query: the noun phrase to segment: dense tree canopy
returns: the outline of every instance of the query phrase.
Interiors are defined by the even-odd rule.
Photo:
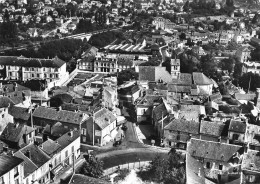
[[[213,78],[215,78],[216,73],[217,69],[217,65],[215,61],[214,60],[213,56],[209,54],[206,55],[201,57],[201,71],[207,76]]]
[[[106,32],[94,35],[90,38],[89,43],[94,46],[98,48],[100,48],[112,43],[113,42],[118,40],[122,40],[123,39],[123,35],[122,32],[109,31],[107,32]]]
[[[85,161],[83,164],[82,169],[81,167],[80,173],[88,176],[96,178],[100,178],[103,174],[103,162],[99,160],[94,156],[92,155],[84,155]]]
[[[255,88],[260,88],[260,76],[259,74],[255,74],[250,72],[251,73],[244,73],[239,79],[239,86],[250,91],[254,91],[257,89]]]
[[[148,167],[149,168],[145,171],[140,171],[138,174],[143,180],[157,182],[155,183],[174,184],[184,184],[185,182],[185,166],[183,162],[182,161],[183,159],[180,153],[177,153],[175,149],[173,149],[169,152],[169,156],[167,158],[161,157],[163,156],[158,155],[154,158]]]
[[[117,77],[118,85],[119,85],[123,84],[125,81],[134,80],[138,80],[138,73],[135,72],[134,69],[126,69],[128,70],[124,70],[118,73],[118,79]]]

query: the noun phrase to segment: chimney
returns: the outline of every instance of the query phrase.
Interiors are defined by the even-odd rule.
[[[28,149],[25,154],[25,156],[29,158],[30,160],[31,158],[31,153]]]
[[[69,136],[72,137],[73,137],[73,130],[71,128],[70,131],[68,133]]]
[[[61,111],[62,109],[62,107],[60,105],[58,108],[58,111]]]
[[[201,168],[199,168],[198,175],[200,178],[201,176]]]

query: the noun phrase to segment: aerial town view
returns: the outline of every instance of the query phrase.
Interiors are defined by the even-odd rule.
[[[260,0],[0,0],[0,184],[260,184]]]

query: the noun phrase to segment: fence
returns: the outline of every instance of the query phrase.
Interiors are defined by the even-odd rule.
[[[104,175],[106,176],[111,174],[119,170],[120,169],[129,169],[127,170],[134,169],[142,169],[148,166],[150,162],[151,161],[137,161],[139,162],[134,162],[120,165],[106,169],[105,171],[104,169]]]

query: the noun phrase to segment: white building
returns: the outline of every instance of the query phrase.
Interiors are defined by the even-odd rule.
[[[260,74],[260,63],[258,62],[254,62],[250,61],[248,62],[244,62],[243,65],[242,69],[242,73],[248,73],[250,72]]]
[[[13,156],[4,155],[0,155],[0,169],[1,167],[0,174],[0,183],[3,184],[18,184],[23,183],[24,171],[24,165],[23,160],[17,157]]]
[[[19,57],[9,56],[4,56],[0,57],[0,70],[4,70],[5,74],[6,75],[4,79],[9,80],[19,80],[24,81],[34,79],[46,79],[47,82],[50,83],[55,86],[55,85],[59,85],[68,79],[69,75],[69,74],[66,70],[66,62],[65,62],[57,57],[50,59],[28,58],[22,57],[24,56]]]

